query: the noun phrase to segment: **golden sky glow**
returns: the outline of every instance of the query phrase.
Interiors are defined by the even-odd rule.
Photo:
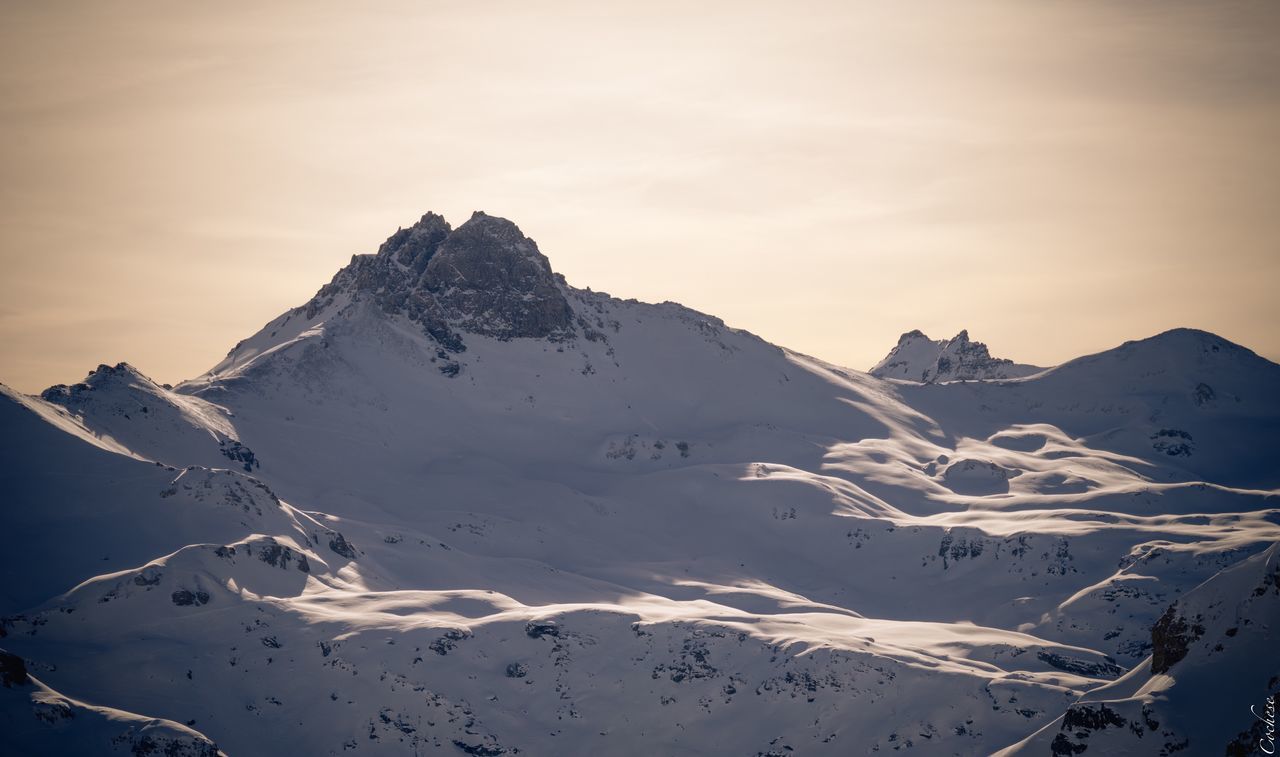
[[[1180,325],[1208,329],[1280,359],[1280,23],[1280,2],[1076,2],[586,3],[404,2],[400,3],[129,2],[8,2],[0,13],[0,380],[27,391],[80,379],[96,363],[128,360],[160,382],[199,375],[271,317],[308,299],[354,253],[372,252],[388,234],[432,209],[461,224],[475,208],[517,221],[572,284],[639,299],[680,301],[794,349],[865,370],[912,327],[939,339],[966,327],[1000,356],[1046,365]]]

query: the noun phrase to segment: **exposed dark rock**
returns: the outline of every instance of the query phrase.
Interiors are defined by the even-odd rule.
[[[293,550],[289,547],[273,541],[259,546],[258,556],[261,561],[269,565],[283,569],[288,569],[292,561],[297,561],[297,569],[304,573],[309,573],[310,567],[306,556]]]
[[[525,632],[530,638],[557,637],[560,635],[560,629],[557,623],[548,620],[546,621],[530,621],[526,626]]]
[[[1101,678],[1115,678],[1123,673],[1123,669],[1108,658],[1105,662],[1092,662],[1041,650],[1037,654],[1037,658],[1054,668],[1067,672],[1088,677]]]
[[[535,244],[510,221],[478,212],[455,231],[439,216],[428,212],[415,226],[399,230],[385,241],[376,255],[357,256],[303,308],[306,318],[312,318],[346,292],[354,300],[372,301],[387,314],[402,314],[418,324],[447,354],[466,351],[463,335],[469,333],[499,338],[566,338],[574,333],[574,313],[565,296],[562,282]],[[452,361],[439,368],[446,376],[456,376],[460,367]]]
[[[1083,753],[1088,749],[1087,744],[1075,744],[1065,733],[1058,733],[1055,737],[1051,745],[1051,751],[1054,757],[1066,757]]]
[[[509,663],[506,668],[506,676],[510,678],[523,678],[527,676],[528,672],[527,667],[520,663]]]
[[[984,547],[981,539],[954,538],[949,531],[942,538],[938,552],[939,556],[943,558],[944,569],[948,567],[950,561],[956,561],[969,558],[977,558],[983,553]]]
[[[1064,716],[1062,727],[1062,731],[1096,731],[1111,727],[1118,727],[1122,728],[1128,725],[1128,720],[1104,704],[1096,704],[1082,703],[1073,705],[1068,708]]]
[[[147,569],[134,576],[133,581],[135,585],[143,587],[154,586],[160,583],[162,576],[160,571],[152,569]]]
[[[332,532],[329,544],[330,549],[337,554],[351,560],[356,559],[357,553],[353,545],[345,539],[341,533],[336,532]]]
[[[468,632],[458,629],[451,629],[430,644],[429,648],[441,656],[446,655],[455,648],[460,641],[464,640],[470,636]]]
[[[0,649],[0,682],[7,688],[24,685],[29,681],[24,661],[21,657]]]
[[[443,241],[427,266],[423,280],[427,288],[435,293],[449,320],[460,324],[465,331],[506,339],[523,337],[544,338],[570,329],[573,314],[548,262],[533,241],[524,236],[516,225],[504,219],[478,212]]]
[[[1202,636],[1205,631],[1203,625],[1189,623],[1177,610],[1177,604],[1173,603],[1152,626],[1152,674],[1163,674],[1188,654],[1190,644]]]
[[[1188,432],[1178,429],[1161,429],[1151,435],[1153,449],[1170,456],[1181,457],[1189,456],[1194,452],[1193,438]]]
[[[709,650],[705,639],[699,632],[684,640],[679,659],[656,665],[651,674],[652,678],[656,679],[665,674],[676,684],[688,680],[714,678],[721,672],[709,662]],[[813,692],[817,690],[817,682],[806,670],[799,674],[789,671],[780,679],[779,683],[795,690]],[[717,632],[712,632],[716,637],[721,635]]]
[[[136,757],[218,757],[223,754],[214,743],[201,736],[168,736],[138,731],[131,727],[124,733],[113,739],[114,744],[128,744],[132,755]]]
[[[75,719],[76,712],[66,700],[54,700],[39,703],[33,708],[35,717],[42,722],[53,725],[62,721]]]
[[[1063,718],[1060,730],[1051,743],[1051,753],[1057,757],[1067,757],[1084,753],[1088,749],[1087,740],[1092,732],[1110,728],[1124,728],[1129,725],[1134,733],[1140,737],[1142,733],[1140,724],[1135,723],[1131,726],[1128,720],[1104,704],[1088,703],[1077,703],[1068,708]]]
[[[171,596],[172,601],[175,605],[182,606],[198,606],[203,605],[209,602],[211,598],[208,593],[200,590],[194,591],[184,589],[180,589],[173,592]]]
[[[254,468],[261,467],[255,455],[250,449],[237,440],[221,440],[220,445],[220,452],[231,461],[239,463],[245,472],[252,472]]]
[[[456,739],[452,743],[464,753],[478,757],[499,757],[507,753],[508,750],[495,744],[483,743],[472,745]]]
[[[416,224],[407,229],[400,229],[385,241],[376,254],[380,257],[388,257],[420,274],[424,272],[430,260],[439,246],[449,234],[451,230],[450,224],[441,216],[428,211]]]
[[[1252,593],[1253,597],[1263,596],[1270,591],[1280,597],[1280,565],[1276,569],[1264,575],[1262,580]]]

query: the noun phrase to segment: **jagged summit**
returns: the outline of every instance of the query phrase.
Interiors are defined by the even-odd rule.
[[[435,293],[447,316],[467,331],[503,338],[524,337],[545,338],[569,328],[573,313],[547,258],[539,251],[535,242],[525,236],[515,224],[507,220],[477,211],[466,223],[444,238],[426,267],[422,281]]]
[[[399,229],[386,240],[379,248],[376,256],[392,258],[401,265],[409,267],[419,273],[424,272],[432,255],[453,229],[442,216],[428,211],[412,227]]]
[[[373,300],[387,313],[408,315],[449,352],[465,351],[464,332],[504,339],[560,337],[570,329],[574,312],[566,300],[564,280],[554,273],[538,246],[510,221],[477,210],[466,223],[454,230],[442,216],[428,212],[412,227],[399,229],[382,244],[376,254],[357,256],[303,308],[309,320],[343,294],[356,301]]]
[[[933,383],[955,380],[979,380],[1012,378],[1029,375],[1044,370],[1039,367],[1014,363],[1009,359],[992,358],[985,343],[971,341],[967,330],[962,330],[950,340],[932,340],[920,330],[912,330],[901,335],[897,344],[884,359],[871,368],[870,373],[878,377]]]

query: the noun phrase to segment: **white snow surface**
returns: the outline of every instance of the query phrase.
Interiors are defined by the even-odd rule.
[[[1091,754],[1219,754],[1254,727],[1248,707],[1278,689],[1280,367],[1210,333],[1179,329],[1046,370],[993,360],[977,373],[939,372],[938,343],[904,338],[888,380],[786,350],[679,305],[630,302],[560,284],[577,320],[573,335],[505,341],[464,332],[465,351],[447,351],[416,322],[354,289],[287,312],[244,341],[210,372],[170,390],[121,363],[36,398],[2,390],[5,549],[0,552],[0,647],[24,661],[30,679],[0,691],[0,745],[18,753],[335,754],[610,755]]]

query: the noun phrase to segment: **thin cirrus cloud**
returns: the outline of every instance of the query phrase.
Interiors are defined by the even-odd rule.
[[[225,4],[186,8],[153,1],[9,5],[0,32],[0,250],[7,275],[0,280],[0,379],[26,391],[77,378],[97,362],[127,359],[163,382],[197,375],[268,318],[310,296],[351,254],[372,251],[388,233],[431,208],[460,223],[476,208],[517,220],[572,283],[640,299],[682,301],[784,345],[855,367],[868,367],[911,327],[944,337],[966,327],[1002,355],[1045,365],[1183,324],[1213,330],[1275,359],[1280,356],[1274,288],[1278,271],[1280,137],[1280,10],[1270,3],[918,1],[903,3],[766,3],[467,4],[450,2]]]

